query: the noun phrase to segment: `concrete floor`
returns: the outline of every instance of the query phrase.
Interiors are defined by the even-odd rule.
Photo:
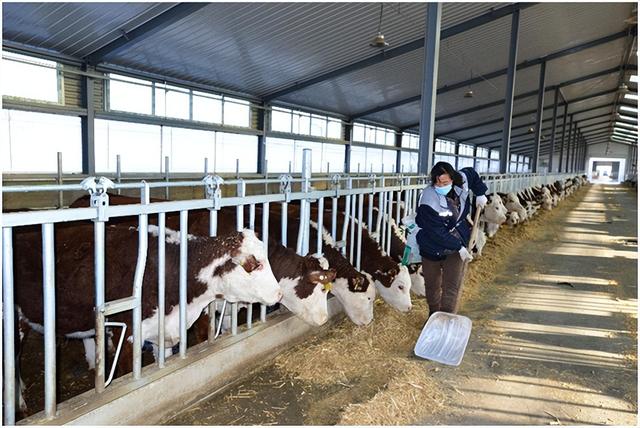
[[[509,271],[501,273],[496,289],[504,294],[496,297],[498,303],[488,314],[486,306],[470,304],[466,315],[490,320],[474,331],[463,365],[456,369],[445,368],[439,379],[453,389],[448,406],[436,412],[421,424],[478,425],[553,425],[580,424],[637,425],[637,192],[620,186],[608,185],[592,185],[579,203],[554,217],[536,239],[522,244],[509,261]]]

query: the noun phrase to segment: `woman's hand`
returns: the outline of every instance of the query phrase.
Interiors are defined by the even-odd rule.
[[[469,252],[465,246],[461,247],[459,251],[458,251],[463,262],[469,262],[473,260],[473,258],[471,254]]]

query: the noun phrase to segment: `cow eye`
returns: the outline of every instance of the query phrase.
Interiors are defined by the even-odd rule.
[[[398,288],[402,291],[403,289],[404,291],[404,286],[400,285]]]

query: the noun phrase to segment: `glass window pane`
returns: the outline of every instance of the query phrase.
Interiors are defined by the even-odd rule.
[[[386,145],[391,146],[395,146],[395,132],[391,130],[388,130],[386,133]]]
[[[341,145],[337,144],[332,144],[324,143],[322,150],[322,172],[327,172],[327,164],[329,164],[329,172],[344,172],[345,154],[346,146]]]
[[[61,152],[63,161],[62,168],[65,173],[81,172],[82,166],[81,129],[80,118],[68,116],[11,110],[3,110],[3,139],[2,143],[3,165],[3,172],[19,172],[41,173],[57,171],[57,152]]]
[[[222,123],[222,102],[221,97],[205,96],[200,96],[194,91],[193,102],[193,120],[197,121],[213,123]]]
[[[183,90],[166,90],[166,117],[189,120],[189,93]]]
[[[383,155],[384,171],[387,172],[392,172],[390,173],[396,172],[397,156],[397,152],[394,150],[385,150],[383,151]]]
[[[500,162],[498,161],[492,161],[494,160],[490,161],[489,170],[489,172],[498,173],[500,170]]]
[[[267,137],[266,142],[266,151],[265,155],[267,162],[267,166],[268,172],[281,173],[289,172],[289,165],[290,161],[293,169],[294,151],[295,141],[291,139],[284,139]]]
[[[152,88],[150,83],[142,80],[129,78],[122,76],[112,74],[109,83],[109,106],[111,110],[131,112],[141,114],[152,114]],[[114,80],[112,79],[127,80],[126,82]],[[164,112],[164,106],[162,106],[162,112]],[[134,81],[137,83],[128,83]]]
[[[162,158],[169,155],[170,161],[169,171],[174,172],[191,172],[204,173],[205,158],[208,158],[209,169],[213,169],[213,165],[215,165],[215,133],[212,131],[205,131],[171,127],[163,127],[162,132],[162,143],[163,149]],[[164,172],[164,161],[161,168]]]
[[[365,128],[365,142],[373,144],[375,144],[376,136],[376,132],[375,128],[367,126]]]
[[[250,111],[249,102],[233,98],[225,98],[224,103],[224,124],[233,126],[248,127],[250,126]]]
[[[357,146],[351,146],[350,161],[350,172],[353,173],[357,172],[359,167],[361,172],[369,172],[369,168],[366,165],[366,148]]]
[[[363,142],[365,141],[365,130],[363,126],[361,125],[357,125],[357,124],[353,126],[353,132],[352,141]]]
[[[490,155],[491,159],[499,159],[500,157],[500,151],[498,150],[491,150]]]
[[[285,132],[290,133],[292,132],[291,126],[292,126],[291,122],[292,120],[290,111],[284,111],[280,109],[276,109],[274,108],[271,113],[271,127],[273,131]]]
[[[327,138],[340,139],[342,139],[342,125],[340,121],[338,120],[329,119],[328,124],[327,134]]]
[[[311,120],[311,124],[310,135],[315,136],[326,137],[327,125],[327,121],[326,117],[319,116],[315,115],[312,115]]]
[[[95,138],[96,152],[96,170],[102,172],[116,172],[117,154],[121,155],[121,164],[122,172],[142,172],[157,173],[161,172],[163,162],[161,147],[161,126],[96,119],[96,134]]]
[[[239,159],[239,172],[254,173],[257,171],[257,136],[246,135],[230,133],[216,132],[216,143],[215,172],[219,173],[228,172],[236,172],[236,159]]]
[[[401,171],[405,173],[413,173],[417,172],[418,154],[414,152],[401,152]]]
[[[58,74],[55,62],[38,59],[26,56],[3,51],[2,54],[2,94],[4,95],[57,103],[59,102],[58,85]],[[28,64],[21,61],[28,61],[36,64]]]
[[[372,169],[374,173],[375,172],[382,172],[384,158],[383,160],[383,150],[381,149],[367,148],[366,153],[366,170],[368,171]],[[361,169],[361,173],[365,171],[364,169]]]
[[[297,133],[304,135],[309,135],[310,133],[310,115],[306,114],[300,114],[298,120],[298,128]]]
[[[376,134],[375,138],[376,140],[376,144],[385,145],[386,143],[386,132],[384,129],[380,128],[376,128]]]

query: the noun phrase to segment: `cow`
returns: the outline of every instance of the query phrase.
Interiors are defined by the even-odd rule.
[[[492,195],[488,195],[488,201],[480,216],[480,221],[486,225],[486,230],[488,237],[493,237],[499,228],[499,226],[505,222],[507,218],[507,210],[504,206],[501,199],[496,193]]]
[[[528,218],[527,211],[520,202],[518,196],[515,192],[511,192],[506,195],[506,201],[505,206],[509,212],[513,212],[517,213],[519,223],[520,222],[525,222]]]
[[[515,227],[520,221],[518,213],[514,211],[512,211],[508,213],[506,223],[511,227]]]
[[[187,327],[194,323],[204,307],[217,298],[224,298],[230,301],[257,302],[272,305],[281,300],[282,292],[273,274],[261,241],[248,229],[220,238],[206,238],[189,236],[187,241],[189,258],[187,269]],[[91,291],[94,277],[93,225],[85,223],[66,223],[55,226],[56,327],[56,334],[77,338],[90,338],[95,334],[94,295]],[[165,344],[158,344],[158,254],[156,245],[149,245],[142,285],[142,340],[168,348],[179,342],[179,272],[180,248],[170,230],[165,253]],[[42,271],[42,252],[40,228],[28,226],[14,229],[14,271],[16,311],[19,315],[20,336],[23,342],[30,328],[42,332],[43,318]],[[125,225],[113,225],[105,228],[105,300],[111,301],[131,296],[138,249],[138,232]],[[124,372],[130,371],[132,362],[132,335],[124,343],[120,368]],[[130,314],[120,313],[109,317],[109,321],[119,321],[131,326]]]
[[[477,232],[476,240],[472,249],[472,253],[474,257],[473,261],[482,256],[482,251],[487,241],[487,237],[484,231],[480,226]]]

